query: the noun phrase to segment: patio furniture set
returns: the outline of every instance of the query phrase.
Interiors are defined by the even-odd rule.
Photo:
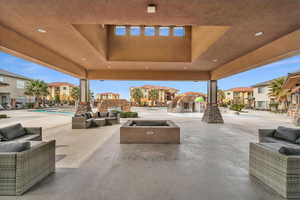
[[[85,129],[93,127],[99,127],[109,125],[119,124],[120,122],[120,114],[116,112],[97,112],[95,113],[89,112],[79,115],[75,115],[73,118],[72,116],[72,129]]]
[[[249,173],[253,176],[260,180],[261,182],[270,187],[280,195],[285,198],[292,199],[300,199],[300,129],[296,129],[281,127],[276,128],[278,129],[259,129],[259,143],[250,143],[249,164]]]
[[[42,127],[34,128],[30,128],[24,127],[20,124],[16,124],[0,129],[0,196],[21,195],[37,183],[55,171],[55,139],[47,142],[42,141]]]

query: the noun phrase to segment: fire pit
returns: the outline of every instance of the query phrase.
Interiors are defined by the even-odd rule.
[[[169,120],[128,120],[120,129],[120,143],[123,144],[180,144],[180,128],[173,122]]]

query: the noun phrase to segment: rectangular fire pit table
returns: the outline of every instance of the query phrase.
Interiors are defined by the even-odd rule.
[[[120,131],[120,143],[123,144],[180,144],[180,127],[173,122],[169,120],[130,120],[121,126]]]

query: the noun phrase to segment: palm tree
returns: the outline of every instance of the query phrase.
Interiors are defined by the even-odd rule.
[[[151,89],[149,92],[149,98],[152,102],[156,103],[156,102],[159,98],[159,91],[156,89]]]
[[[133,88],[131,92],[132,98],[136,101],[134,102],[138,102],[139,106],[141,103],[141,99],[143,98],[143,94],[140,88]]]
[[[217,93],[217,100],[219,104],[220,102],[222,105],[225,98],[225,94],[224,91],[219,89]]]
[[[80,92],[80,88],[78,87],[73,87],[71,91],[70,97],[71,96],[73,100],[78,101],[79,100]]]
[[[45,97],[49,94],[48,89],[48,85],[44,81],[38,80],[31,80],[27,82],[25,89],[25,94],[29,96],[34,96],[35,98],[35,104],[34,108],[38,108],[41,100],[41,98]]]
[[[282,87],[285,81],[285,78],[283,77],[281,78],[279,78],[272,81],[270,85],[270,91],[268,95],[275,98],[275,99],[279,104],[283,104],[284,105],[284,109],[286,109],[286,105],[287,101],[288,90],[287,90]]]

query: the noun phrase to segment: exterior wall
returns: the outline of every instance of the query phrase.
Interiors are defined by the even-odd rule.
[[[0,75],[0,77],[1,81],[2,81],[9,84],[8,86],[0,87],[0,103],[1,105],[8,104],[12,106],[13,107],[15,107],[15,104],[23,104],[30,102],[34,102],[34,98],[25,95],[25,88],[28,81],[28,80],[11,77],[10,76]],[[18,84],[17,86],[17,82],[22,82],[24,83],[20,85]]]
[[[257,87],[253,88],[253,96],[255,100],[255,109],[265,110],[269,110],[270,109],[269,105],[272,99],[273,98],[270,98],[268,94],[270,91],[270,90],[269,86],[260,86],[262,87]]]
[[[55,100],[55,96],[58,95],[59,95],[61,101],[71,101],[75,100],[71,97],[71,92],[73,88],[72,86],[66,85],[63,85],[59,86],[49,86],[48,89],[49,93],[50,93],[48,97],[46,98],[49,100]]]
[[[153,106],[157,105],[164,106],[166,105],[168,101],[170,101],[176,96],[177,90],[169,89],[157,89],[159,94],[158,100],[156,102],[152,102],[149,98],[149,92],[153,89],[151,89],[140,87],[141,90],[143,94],[143,96],[141,100],[141,103]],[[134,98],[132,96],[132,89],[134,88],[130,88],[130,101],[137,106],[138,102],[135,102]]]
[[[102,94],[97,94],[96,97],[97,101],[100,101],[106,99],[120,99],[120,95],[119,94],[109,93],[100,93]]]
[[[236,103],[248,105],[250,108],[252,105],[251,99],[253,98],[253,92],[238,92],[227,90],[229,91],[224,91],[225,95],[225,101],[229,101],[233,103]]]

